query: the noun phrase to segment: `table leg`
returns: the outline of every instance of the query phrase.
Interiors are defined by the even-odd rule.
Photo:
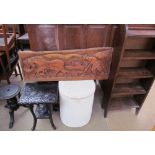
[[[53,111],[53,105],[49,104],[46,104],[46,106],[49,112],[49,119],[52,126],[55,131],[56,129],[56,127],[53,121],[52,115]]]
[[[37,122],[37,119],[33,109],[33,105],[30,105],[29,107],[34,120],[32,130],[33,132],[35,130]]]
[[[12,128],[14,123],[14,110],[10,109],[9,113],[10,117],[9,129],[10,128]]]

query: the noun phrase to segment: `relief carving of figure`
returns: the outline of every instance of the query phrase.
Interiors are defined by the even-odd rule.
[[[91,56],[85,56],[84,59],[84,61],[88,61],[88,64],[84,71],[85,72],[91,71],[92,73],[96,75],[98,72],[99,70],[99,73],[102,69],[101,65],[95,57]]]

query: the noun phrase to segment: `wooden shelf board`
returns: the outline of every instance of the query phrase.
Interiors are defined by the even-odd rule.
[[[155,59],[155,51],[143,50],[127,50],[124,52],[124,56],[123,59],[126,60],[145,60],[148,59],[146,60],[151,59]]]
[[[128,30],[128,36],[131,37],[155,37],[155,30]]]
[[[153,75],[148,69],[144,68],[121,68],[118,74],[118,78],[133,78],[131,79],[136,78],[148,78],[153,77]]]
[[[139,107],[138,103],[133,99],[135,98],[129,97],[124,97],[120,98],[113,98],[110,103],[109,109],[112,110],[123,110],[121,109],[125,110],[123,109],[135,108],[139,108]]]
[[[144,88],[139,84],[116,84],[114,88],[113,89],[112,93],[112,97],[117,97],[126,96],[130,96],[138,94],[145,94],[146,92]]]

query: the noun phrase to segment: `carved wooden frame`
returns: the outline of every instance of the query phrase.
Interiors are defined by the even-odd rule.
[[[20,61],[24,77],[24,80],[29,81],[51,81],[72,80],[99,80],[108,79],[109,75],[113,48],[109,47],[100,47],[100,48],[78,49],[72,50],[50,51],[41,51],[37,52],[33,51],[20,51],[19,53]]]

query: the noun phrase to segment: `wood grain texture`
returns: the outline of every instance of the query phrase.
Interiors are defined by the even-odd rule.
[[[115,33],[115,29],[117,28],[112,29],[113,26],[110,24],[60,24],[62,25],[58,25],[58,34],[59,46],[61,50],[76,49],[92,48],[99,47],[107,47],[111,46],[113,40],[113,36]]]
[[[111,25],[105,24],[106,25],[102,24],[89,24],[87,25],[86,34],[86,44],[87,48],[100,47],[104,47],[102,46],[106,47],[109,46],[109,38],[112,36],[110,36],[112,32],[111,31]]]
[[[126,50],[124,54],[124,58],[122,59],[129,60],[142,60],[155,59],[155,52],[151,50]]]
[[[30,44],[31,50],[40,51],[44,49],[44,50],[49,51],[59,49],[58,34],[57,25],[53,24],[27,24],[27,28],[30,41]]]
[[[72,50],[52,51],[41,51],[37,52],[31,51],[20,51],[19,54],[21,64],[24,76],[25,81],[49,81],[70,80],[90,80],[97,79],[101,80],[104,79],[108,79],[110,70],[110,67],[112,55],[112,48],[105,47],[101,48],[80,49],[76,50]]]
[[[144,88],[139,84],[116,84],[114,88],[112,93],[112,97],[116,97],[131,96],[137,94],[145,94],[146,92]]]
[[[135,98],[129,97],[122,97],[118,98],[114,98],[110,101],[110,105],[109,110],[121,110],[119,109],[123,110],[126,110],[130,108],[139,108],[139,107],[138,103],[133,99]]]
[[[139,78],[148,78],[153,77],[153,75],[148,69],[144,68],[121,68],[118,74],[118,78],[132,79],[136,78],[134,79]]]

